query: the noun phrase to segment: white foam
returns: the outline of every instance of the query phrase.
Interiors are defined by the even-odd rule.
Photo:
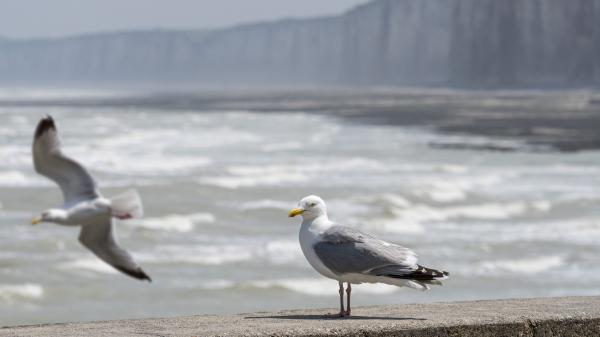
[[[236,285],[233,281],[221,279],[222,280],[213,280],[204,282],[199,284],[200,288],[210,290],[220,290],[232,288]]]
[[[548,211],[552,208],[552,204],[546,201],[535,201],[531,202],[489,203],[475,205],[471,205],[448,207],[434,207],[423,204],[415,204],[405,208],[395,208],[391,209],[392,218],[388,215],[381,217],[374,217],[365,220],[366,225],[381,228],[385,231],[396,233],[415,234],[423,233],[426,229],[424,225],[435,223],[448,223],[452,220],[479,220],[498,221],[510,219],[520,216],[524,216],[532,212],[544,213]],[[494,227],[490,230],[496,231],[498,239],[503,236],[502,230],[508,230],[505,228]],[[487,228],[481,224],[473,231],[468,233],[480,233]],[[522,227],[521,230],[526,230],[526,227]]]
[[[85,146],[74,147],[66,146],[65,152],[71,154],[75,158],[81,158],[88,167],[109,173],[118,173],[132,175],[140,174],[157,176],[187,173],[207,166],[213,163],[211,158],[197,154],[201,149],[243,144],[261,141],[261,136],[249,132],[228,127],[211,127],[211,125],[202,125],[200,133],[195,130],[182,130],[178,124],[173,125],[168,124],[162,127],[136,128],[130,127],[111,133],[109,137],[104,136],[92,144],[85,142]],[[184,114],[178,117],[182,123],[187,123],[191,119]],[[92,151],[95,156],[87,156]],[[71,144],[78,144],[74,140]]]
[[[304,256],[299,245],[298,241],[284,240],[275,240],[269,242],[262,248],[259,251],[256,255],[258,255],[258,258],[266,257],[271,263],[276,264],[287,264],[295,262],[304,262]]]
[[[196,169],[208,166],[213,162],[210,158],[198,156],[180,156],[174,157],[155,155],[135,156],[135,158],[131,158],[121,155],[112,154],[98,157],[102,160],[90,164],[89,167],[92,167],[96,170],[111,173],[118,173],[130,175],[142,174],[147,175],[154,175],[177,174],[186,173]]]
[[[392,206],[402,208],[407,208],[411,206],[412,204],[411,202],[402,196],[391,193],[386,193],[379,196],[377,197],[379,198],[385,202],[392,205]]]
[[[526,171],[528,169],[534,173],[539,173],[541,168],[545,173],[548,173],[571,176],[572,175],[590,175],[594,176],[600,174],[600,168],[594,165],[578,165],[566,164],[562,163],[560,164],[551,165],[543,167],[525,167]]]
[[[504,204],[498,203],[492,203],[469,206],[455,207],[449,208],[442,210],[443,217],[447,219],[452,218],[467,218],[497,220],[508,219],[514,216],[524,214],[529,208],[527,203],[521,202],[513,202]]]
[[[392,219],[387,219],[374,219],[369,221],[369,226],[373,226],[382,228],[386,232],[398,233],[407,234],[420,234],[425,232],[425,227],[420,223],[416,221]]]
[[[241,144],[258,143],[262,141],[262,137],[257,134],[229,127],[206,127],[200,134],[200,139],[198,134],[194,135],[188,139],[188,144],[193,144],[194,147],[212,148],[217,147],[233,146]],[[181,137],[181,132],[177,129],[178,136],[175,140],[182,138]]]
[[[44,294],[44,290],[42,286],[38,284],[30,283],[26,283],[24,284],[13,285],[11,284],[0,284],[0,300],[11,302],[16,300],[27,299],[39,299],[43,298]]]
[[[312,296],[338,296],[337,292],[338,286],[337,281],[325,278],[289,278],[287,279],[278,279],[254,280],[239,282],[234,282],[230,280],[221,279],[213,280],[193,285],[202,289],[213,290],[220,290],[236,288],[281,289],[301,294]],[[353,285],[353,288],[363,294],[369,294],[380,295],[391,294],[398,291],[398,287],[382,284],[362,284],[358,285]]]
[[[184,233],[193,231],[195,227],[195,224],[202,223],[213,223],[217,220],[214,215],[210,213],[196,213],[187,215],[172,214],[160,217],[140,219],[124,222],[124,223],[132,226],[154,230],[159,230]]]
[[[231,166],[227,168],[228,175],[222,175],[210,177],[205,177],[198,179],[199,183],[231,189],[236,189],[242,187],[269,186],[276,186],[291,183],[296,183],[308,181],[324,173],[340,172],[357,170],[361,171],[390,171],[387,166],[375,160],[363,158],[330,159],[311,160],[298,164],[282,164],[255,166],[250,165],[246,166]]]
[[[596,218],[591,217],[589,218],[579,218],[550,221],[546,221],[541,225],[534,223],[516,223],[511,226],[503,226],[501,231],[496,231],[494,238],[495,241],[512,242],[517,241],[540,242],[552,242],[569,243],[579,245],[594,245],[600,241],[600,227]],[[494,231],[494,228],[489,228],[489,232]]]
[[[62,269],[73,270],[80,270],[106,274],[114,274],[118,273],[114,268],[101,260],[97,258],[84,258],[78,259],[72,261],[59,264],[58,268]]]
[[[547,211],[550,207],[546,202],[511,202],[507,203],[487,203],[475,205],[470,205],[450,207],[442,207],[438,208],[420,204],[418,204],[406,209],[397,209],[393,212],[398,220],[412,221],[421,223],[427,221],[441,221],[460,218],[469,219],[502,220],[511,218],[515,216],[522,215],[531,210],[542,211]]]
[[[428,196],[431,200],[442,203],[447,203],[459,201],[466,199],[467,193],[463,190],[458,188],[446,187],[437,187],[423,193]]]
[[[222,176],[204,177],[199,179],[198,182],[205,185],[209,185],[229,189],[236,189],[244,187],[269,186],[274,186],[281,185],[285,183],[296,183],[305,181],[310,178],[301,174],[287,173],[278,173],[280,174],[264,175],[258,175],[253,177],[241,176],[243,177],[235,176]]]
[[[464,176],[448,178],[444,176],[426,176],[419,179],[415,179],[414,183],[418,184],[414,189],[415,195],[428,198],[433,201],[443,203],[448,203],[462,201],[466,199],[468,193],[472,191],[480,191],[485,188],[499,184],[504,180],[504,176],[500,174],[487,174],[483,175],[470,177],[464,177]]]
[[[248,211],[265,209],[284,210],[288,210],[295,204],[292,202],[288,202],[269,199],[262,199],[260,200],[245,202],[241,204],[240,209],[244,211]]]
[[[11,144],[4,144],[0,146],[0,156],[2,159],[2,163],[3,167],[12,167],[10,168],[29,166],[31,165],[31,155],[30,148]],[[6,128],[8,132],[13,132],[18,134],[20,130],[15,130],[14,126]],[[1,135],[4,136],[9,136],[6,138],[10,138],[16,135]]]
[[[18,171],[0,171],[0,186],[11,187],[29,187],[43,185],[47,185],[42,182],[38,178],[26,175],[22,172]]]
[[[278,280],[262,280],[250,281],[245,284],[248,286],[261,289],[278,288],[284,289],[295,292],[315,296],[320,296],[332,294],[336,287],[336,282],[331,280],[323,279],[282,279]]]
[[[553,269],[555,269],[563,265],[566,262],[562,256],[548,256],[544,257],[540,257],[521,259],[513,259],[492,261],[488,261],[481,264],[479,270],[481,274],[502,274],[506,273],[527,274],[536,274]]]
[[[362,215],[368,214],[371,209],[371,206],[358,200],[350,199],[339,199],[328,199],[327,202],[328,212],[330,216],[334,221],[338,218],[345,223],[349,221],[356,222],[357,218]]]
[[[249,286],[263,289],[274,288],[278,288],[312,296],[337,296],[338,285],[337,281],[324,278],[315,279],[309,278],[298,278],[295,279],[258,280],[247,282],[246,285]],[[397,291],[398,287],[382,284],[361,284],[359,285],[353,285],[354,290],[359,291],[364,294],[390,294]]]
[[[443,172],[455,174],[463,174],[468,173],[469,169],[466,166],[453,164],[445,164],[439,166],[439,169]]]
[[[266,241],[262,239],[255,240],[234,238],[224,239],[222,236],[217,238],[207,238],[211,242],[182,245],[164,245],[156,247],[152,252],[141,253],[137,255],[141,261],[157,263],[184,263],[215,266],[235,263],[247,261],[259,262],[261,264],[273,264],[271,265],[296,264],[305,265],[305,260],[297,240],[289,240],[283,239]]]
[[[445,221],[435,228],[444,233],[443,237],[439,237],[439,241],[460,241],[477,242],[485,245],[490,244],[514,244],[520,242],[526,242],[532,245],[553,243],[560,244],[585,245],[594,245],[600,241],[600,226],[597,219],[592,216],[578,218],[554,219],[544,219],[536,221],[529,221],[525,218],[506,222],[501,225],[497,223],[486,221],[479,221],[467,223],[460,221]]]
[[[212,246],[198,244],[193,246],[176,245],[166,246],[160,246],[155,249],[153,253],[142,253],[137,255],[140,261],[159,263],[168,263],[170,264],[183,263],[214,266],[245,261],[252,259],[252,252],[245,247],[225,244]]]
[[[551,202],[544,200],[540,200],[542,201],[536,201],[532,203],[531,202],[531,207],[536,210],[543,213],[547,212],[551,210],[553,206]]]
[[[217,251],[212,251],[209,253],[202,255],[196,255],[194,256],[190,255],[182,256],[178,259],[182,262],[205,265],[220,265],[250,260],[252,256],[250,252],[245,251],[241,250],[237,247],[224,247]]]

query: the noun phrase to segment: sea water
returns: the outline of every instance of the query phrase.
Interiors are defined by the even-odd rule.
[[[530,151],[525,143],[513,140],[515,151],[507,152],[431,147],[432,143],[459,141],[480,143],[496,141],[479,136],[438,134],[426,128],[349,123],[325,114],[230,111],[191,111],[126,107],[72,107],[66,106],[0,107],[0,325],[245,312],[264,310],[337,306],[337,282],[318,275],[303,258],[298,242],[299,218],[287,218],[287,212],[304,196],[315,193],[326,200],[331,219],[417,250],[422,265],[450,271],[450,280],[426,293],[383,285],[360,285],[353,289],[354,306],[498,298],[600,294],[600,154],[597,150],[572,153]],[[29,225],[31,217],[62,203],[60,191],[55,184],[33,171],[30,146],[37,121],[49,113],[57,122],[65,153],[85,164],[96,178],[104,195],[111,196],[134,186],[141,194],[145,208],[144,219],[116,222],[120,241],[153,279],[152,283],[140,282],[117,272],[79,244],[77,229],[49,224]]]

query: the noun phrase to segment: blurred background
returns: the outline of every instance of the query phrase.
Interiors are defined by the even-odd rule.
[[[415,249],[422,264],[451,272],[451,280],[427,293],[381,285],[360,285],[353,294],[355,305],[366,305],[501,298],[600,294],[600,189],[600,90],[600,0],[373,0],[301,1],[282,0],[68,1],[0,0],[0,325],[184,315],[336,306],[337,282],[321,277],[304,260],[298,242],[299,219],[287,219],[287,211],[307,194],[318,194],[327,201],[332,219]],[[140,190],[146,209],[145,219],[118,222],[120,239],[155,281],[151,284],[138,282],[116,272],[78,244],[76,229],[47,224],[35,227],[28,225],[31,217],[62,202],[57,186],[33,172],[30,147],[36,122],[47,113],[56,119],[66,153],[84,163],[94,173],[105,195],[115,195],[132,186]]]

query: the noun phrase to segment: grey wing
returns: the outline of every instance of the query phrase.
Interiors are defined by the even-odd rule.
[[[105,223],[99,223],[91,225],[83,226],[80,233],[79,240],[83,245],[89,249],[98,257],[120,271],[132,277],[142,280],[147,280],[151,282],[151,279],[134,260],[132,256],[125,250],[119,246],[115,234],[114,224],[109,217]]]
[[[32,148],[33,156],[33,161],[36,172],[52,180],[58,184],[62,191],[66,206],[82,200],[94,199],[99,196],[96,183],[87,170],[80,164],[62,153],[56,127],[52,117],[48,116],[39,121],[36,129]]]
[[[343,226],[333,226],[321,235],[323,240],[315,244],[314,248],[317,255],[324,265],[333,272],[339,275],[350,273],[358,273],[378,276],[390,274],[399,276],[411,274],[419,268],[416,254],[410,249],[383,241],[358,230]]]

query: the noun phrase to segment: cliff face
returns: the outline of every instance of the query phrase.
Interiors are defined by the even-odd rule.
[[[283,83],[389,84],[482,85],[587,85],[600,83],[600,0],[375,0],[339,16],[304,20],[291,20],[242,26],[217,31],[155,31],[103,34],[51,40],[0,40],[0,82],[124,82]]]
[[[349,27],[353,27],[355,40],[347,46],[356,46],[354,50],[345,54],[350,62],[344,73],[359,75],[355,80],[385,83],[524,85],[553,85],[588,84],[600,82],[600,0],[381,0],[349,13],[343,19]]]
[[[449,58],[449,64],[453,69],[452,79],[462,81],[539,84],[547,83],[564,84],[599,82],[598,69],[600,62],[600,1],[590,0],[565,1],[559,0],[531,0],[499,1],[461,0],[454,17],[452,49]]]

